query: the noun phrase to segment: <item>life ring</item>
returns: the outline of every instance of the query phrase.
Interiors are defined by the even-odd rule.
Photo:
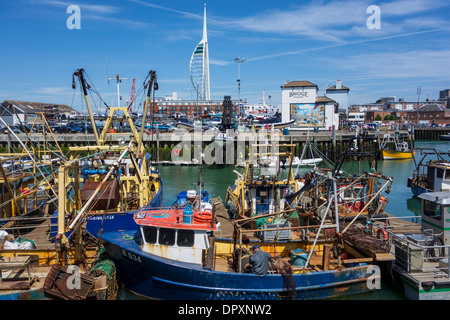
[[[180,155],[181,149],[174,149],[173,152],[176,156]]]
[[[377,237],[378,239],[382,239],[383,241],[387,241],[388,239],[388,234],[386,230],[379,228],[377,232]]]
[[[194,221],[198,222],[199,223],[208,223],[212,221],[212,212],[208,211],[202,211],[201,213],[199,212],[195,212],[193,217]]]

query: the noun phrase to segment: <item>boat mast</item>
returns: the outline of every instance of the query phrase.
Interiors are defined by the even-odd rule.
[[[80,84],[83,90],[83,92],[87,107],[89,114],[90,119],[93,127],[93,131],[95,135],[97,145],[102,145],[102,143],[99,138],[95,122],[91,108],[91,107],[88,95],[87,90],[86,82],[84,76],[84,69],[78,69],[78,70],[74,72],[73,77],[72,85],[73,89],[75,89],[75,85],[74,76],[78,76]]]
[[[144,104],[143,117],[141,127],[141,129],[138,142],[138,149],[139,156],[145,158],[144,155],[146,153],[141,150],[143,141],[143,134],[145,130],[145,126],[148,110],[149,109],[151,92],[152,88],[154,88],[155,92],[159,88],[158,86],[156,72],[152,70],[150,70],[149,75],[150,75],[150,79],[148,85],[148,89],[145,103]],[[154,106],[151,107],[154,108]]]

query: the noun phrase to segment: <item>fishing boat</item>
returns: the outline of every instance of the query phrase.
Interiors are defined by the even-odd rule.
[[[420,148],[419,150],[422,157],[416,166],[412,176],[408,178],[407,186],[410,188],[414,196],[418,196],[423,193],[429,192],[450,191],[450,153],[440,151],[434,148]]]
[[[390,134],[385,134],[381,143],[380,148],[381,158],[384,160],[408,159],[413,158],[416,152],[408,147],[408,142],[404,141],[399,143],[396,138],[391,136]]]
[[[323,160],[324,159],[320,158],[300,159],[299,157],[293,157],[292,164],[293,167],[300,166],[314,166],[319,163],[323,161]],[[282,164],[286,167],[291,166],[288,159]]]
[[[446,135],[442,135],[438,136],[440,137],[440,140],[450,140],[450,134],[444,134]]]
[[[236,137],[231,136],[224,132],[220,132],[215,136],[213,137],[211,141],[215,143],[220,147],[222,147],[225,145],[234,143],[236,139],[234,138]]]
[[[423,193],[418,196],[421,202],[421,213],[413,218],[419,223],[408,221],[408,217],[394,219],[397,223],[390,223],[380,228],[388,235],[392,246],[391,250],[395,256],[394,271],[399,275],[402,282],[405,296],[412,300],[450,300],[449,261],[450,240],[448,228],[448,222],[450,218],[450,191],[432,192]],[[407,230],[404,226],[410,226]]]
[[[304,181],[295,179],[293,173],[293,168],[289,167],[287,179],[280,179],[280,157],[285,157],[290,158],[292,163],[293,152],[295,145],[288,144],[284,145],[278,144],[252,144],[251,149],[250,158],[247,160],[246,165],[242,174],[236,171],[237,177],[234,185],[228,188],[225,199],[225,203],[229,208],[231,215],[237,217],[246,217],[283,210],[285,205],[284,196],[297,192],[304,184]],[[280,147],[287,148],[286,152],[281,152]],[[265,148],[260,153],[258,148]]]
[[[77,69],[73,75],[72,86],[75,90],[75,78],[77,78],[81,88],[93,128],[96,144],[69,148],[69,159],[58,171],[58,184],[62,189],[59,193],[59,199],[65,202],[52,217],[55,222],[62,210],[72,222],[70,226],[74,228],[76,224],[85,224],[87,232],[94,237],[100,232],[107,230],[116,230],[133,226],[133,211],[141,207],[161,206],[163,185],[158,170],[152,165],[149,154],[145,150],[143,139],[150,103],[151,92],[158,89],[156,72],[151,70],[148,74],[145,83],[147,89],[144,103],[143,124],[138,132],[129,113],[129,106],[120,106],[119,84],[121,80],[117,74],[117,83],[118,103],[117,107],[108,107],[109,111],[102,131],[98,132],[89,100],[88,88],[95,87],[87,83],[84,69]],[[131,130],[129,141],[117,140],[117,145],[111,145],[110,141],[117,134],[109,131],[113,121],[118,117],[124,119],[128,124]],[[51,237],[55,239],[57,232],[55,225],[52,229]]]
[[[95,248],[84,246],[79,242],[64,243],[63,247],[56,248],[49,239],[47,231],[50,227],[50,215],[57,209],[58,197],[58,189],[55,183],[58,177],[57,169],[61,163],[67,160],[55,139],[51,148],[47,140],[37,142],[34,136],[28,135],[25,142],[15,136],[22,149],[18,154],[1,154],[0,165],[1,176],[0,181],[1,194],[0,243],[0,269],[1,273],[0,286],[0,300],[38,300],[56,297],[46,292],[46,286],[50,283],[50,291],[62,298],[80,299],[106,297],[105,287],[108,282],[106,275],[100,276],[91,276],[88,269],[96,259],[97,253]],[[79,290],[66,291],[67,296],[61,293],[67,286],[67,278],[73,274],[67,268],[68,264],[80,271],[81,280]],[[45,281],[50,273],[57,282],[56,286],[52,287],[51,283]],[[58,226],[63,226],[66,221],[64,217],[58,221]],[[42,124],[47,123],[42,114]],[[66,267],[51,267],[60,264]],[[51,128],[48,135],[53,136]],[[66,231],[61,228],[61,234]],[[112,278],[114,274],[107,274]],[[47,134],[43,133],[44,139]],[[102,272],[99,266],[98,271]]]
[[[196,300],[239,300],[243,299],[258,300],[285,299],[320,299],[369,292],[373,289],[367,282],[380,279],[380,274],[372,274],[373,263],[377,263],[376,258],[362,254],[344,241],[342,248],[330,237],[325,237],[321,230],[330,230],[339,226],[322,222],[321,227],[309,241],[294,235],[282,228],[274,228],[265,232],[265,240],[252,240],[252,234],[262,230],[248,230],[235,223],[237,236],[230,239],[218,237],[223,231],[218,225],[217,205],[215,202],[212,210],[203,210],[188,206],[183,208],[140,209],[135,214],[134,219],[139,228],[139,231],[106,232],[101,235],[100,239],[111,260],[115,263],[119,280],[125,289],[139,296],[155,299]],[[250,248],[255,244],[272,255],[273,261],[269,272],[263,277],[252,273],[249,263]],[[276,220],[285,220],[276,213],[272,217]],[[316,225],[310,225],[302,229],[320,227]]]

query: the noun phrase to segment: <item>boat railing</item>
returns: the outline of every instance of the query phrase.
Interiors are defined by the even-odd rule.
[[[395,268],[406,273],[428,272],[435,273],[436,277],[443,276],[450,278],[450,269],[449,265],[450,249],[450,245],[444,245],[440,239],[441,234],[434,233],[432,229],[420,229],[420,233],[412,231],[399,232],[400,228],[404,228],[413,225],[405,221],[405,224],[400,224],[387,226],[387,221],[385,227],[378,226],[378,229],[383,231],[388,235],[387,240],[391,245],[391,253],[395,255]],[[420,216],[406,216],[402,217],[396,217],[374,218],[374,220],[389,220],[394,219],[398,220],[409,219],[420,219]]]

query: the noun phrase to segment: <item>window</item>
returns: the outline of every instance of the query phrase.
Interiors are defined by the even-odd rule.
[[[430,201],[426,200],[424,200],[423,205],[424,206],[423,209],[424,214],[429,217],[437,220],[441,220],[441,209],[440,205]]]
[[[157,235],[157,228],[153,227],[143,227],[144,240],[148,243],[152,243],[152,244],[156,243]]]
[[[450,179],[450,170],[446,170],[445,173],[445,178],[446,180]]]
[[[437,178],[441,178],[442,180],[443,176],[444,170],[440,168],[438,168],[437,173]]]
[[[192,247],[194,244],[194,231],[192,230],[178,230],[177,245],[181,247]]]
[[[171,246],[175,244],[175,230],[173,229],[169,229],[161,228],[159,231],[159,239],[158,241],[160,245],[169,245]]]

